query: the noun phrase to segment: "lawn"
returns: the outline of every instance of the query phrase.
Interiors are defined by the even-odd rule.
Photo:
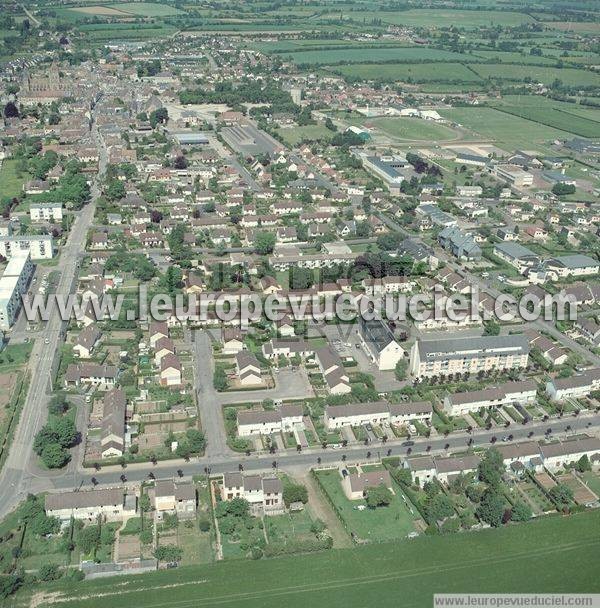
[[[563,139],[569,136],[567,132],[563,131],[490,108],[482,107],[469,107],[467,108],[456,108],[445,110],[440,110],[441,115],[489,139],[510,150],[517,148],[531,149],[536,148],[544,148],[543,144],[554,139]]]
[[[322,553],[269,560],[221,563],[118,578],[118,585],[110,578],[74,583],[61,583],[50,586],[46,600],[52,599],[52,608],[113,608],[125,603],[135,606],[194,608],[198,606],[241,606],[248,608],[299,608],[318,603],[333,608],[347,608],[350,600],[353,606],[376,604],[382,608],[399,606],[410,607],[431,606],[433,593],[528,593],[600,593],[600,580],[597,575],[597,558],[600,547],[600,511],[595,510],[564,518],[554,517],[500,529],[437,537],[421,537],[405,543],[384,543]]]
[[[481,78],[471,70],[460,63],[434,63],[412,64],[408,63],[388,64],[370,64],[366,63],[331,67],[330,70],[342,75],[385,82],[394,81],[431,82],[481,82]]]
[[[0,373],[5,373],[19,368],[28,362],[33,346],[32,342],[27,343],[8,344],[0,353]]]
[[[264,518],[265,529],[270,543],[273,542],[285,543],[289,541],[300,541],[314,538],[314,533],[310,532],[313,519],[307,507],[303,511],[278,515],[268,516]]]
[[[26,173],[21,173],[17,170],[19,161],[12,159],[6,159],[0,162],[0,197],[8,197],[12,198],[22,194],[22,187],[24,182],[31,177]]]
[[[323,125],[307,125],[305,126],[295,126],[291,128],[280,128],[276,131],[284,140],[285,144],[288,146],[295,146],[304,141],[319,141],[317,140],[328,141],[335,134]]]
[[[596,495],[600,497],[600,476],[598,473],[588,472],[583,475],[586,484]]]
[[[341,483],[341,477],[337,469],[335,470],[325,470],[317,472],[317,477],[330,500],[336,505],[339,514],[344,521],[349,532],[353,532],[358,538],[378,542],[387,540],[404,538],[414,530],[414,518],[405,506],[399,487],[394,487],[395,494],[389,506],[373,509],[357,510],[357,506],[367,504],[364,500],[351,501],[345,496]]]

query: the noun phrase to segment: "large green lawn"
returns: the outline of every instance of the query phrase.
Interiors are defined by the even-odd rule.
[[[364,122],[391,137],[403,140],[422,141],[451,140],[459,138],[457,132],[448,126],[437,124],[434,122],[416,118],[392,117],[386,117],[382,118],[368,119]]]
[[[337,469],[331,470],[318,471],[317,476],[322,486],[332,502],[337,506],[339,513],[346,524],[347,532],[354,533],[358,538],[377,542],[403,538],[414,531],[414,518],[404,503],[400,489],[396,486],[394,489],[396,493],[389,506],[373,509],[357,510],[358,505],[366,505],[365,500],[350,500],[346,497],[342,488],[340,475]]]
[[[376,605],[380,608],[395,607],[410,608],[431,607],[433,593],[495,592],[600,593],[600,578],[596,575],[600,548],[600,511],[590,511],[564,518],[557,516],[506,528],[439,537],[421,537],[410,542],[373,544],[354,548],[288,558],[239,562],[225,562],[120,578],[48,586],[53,608],[117,608],[124,605],[148,608],[194,608],[200,606],[243,606],[247,608],[300,608],[311,605],[323,605],[329,608]],[[42,601],[37,606],[50,606]]]
[[[1,161],[0,162],[0,197],[14,197],[19,196],[22,192],[23,183],[31,177],[26,173],[20,173],[17,169],[18,161],[13,159],[6,159]]]
[[[289,128],[280,128],[277,130],[278,134],[282,137],[288,146],[295,146],[304,141],[318,141],[316,140],[328,141],[335,134],[323,125],[314,124],[314,125],[297,126]]]

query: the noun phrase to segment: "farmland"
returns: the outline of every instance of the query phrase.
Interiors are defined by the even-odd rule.
[[[289,56],[295,63],[302,64],[329,65],[343,62],[344,63],[392,62],[433,61],[459,61],[464,58],[460,53],[426,48],[412,47],[384,48],[359,48],[303,51],[293,53]]]
[[[481,78],[467,67],[459,63],[436,63],[412,64],[358,64],[341,66],[329,69],[344,76],[381,81],[435,82],[480,82]]]
[[[579,69],[567,68],[560,69],[547,67],[509,64],[478,64],[471,67],[480,76],[485,79],[490,78],[498,80],[540,82],[546,84],[551,84],[556,80],[561,80],[564,84],[572,86],[600,86],[600,75],[593,72]]]
[[[46,598],[57,608],[99,608],[119,606],[123,600],[129,604],[159,608],[175,605],[182,607],[218,605],[270,608],[284,604],[290,608],[301,607],[317,602],[336,608],[347,606],[350,593],[355,605],[367,605],[373,601],[375,587],[378,606],[397,606],[401,596],[403,606],[431,606],[432,594],[438,592],[599,592],[600,584],[596,575],[598,551],[600,547],[600,511],[591,511],[567,518],[551,517],[527,524],[445,537],[423,537],[404,543],[382,543],[312,555],[244,563],[243,570],[236,561],[160,572],[140,577],[122,577],[117,588],[113,579],[103,579],[72,585],[61,583],[50,586]],[[49,605],[39,593],[36,597],[37,606]],[[236,580],[236,589],[231,588],[231,580]]]
[[[497,141],[499,146],[509,149],[524,147],[528,149],[536,148],[544,149],[551,140],[568,136],[567,132],[543,125],[491,108],[479,107],[472,107],[468,108],[456,108],[439,111],[443,116],[486,138]]]
[[[564,110],[550,107],[540,107],[513,105],[503,105],[496,106],[500,110],[513,115],[546,125],[567,131],[583,137],[600,137],[600,122],[576,115]]]

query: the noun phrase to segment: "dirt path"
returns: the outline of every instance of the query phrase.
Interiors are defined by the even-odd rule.
[[[349,547],[353,546],[350,537],[329,505],[325,503],[325,499],[322,494],[315,481],[309,473],[305,473],[299,480],[307,487],[309,499],[309,504],[315,516],[324,522],[333,540],[333,547],[338,548]]]

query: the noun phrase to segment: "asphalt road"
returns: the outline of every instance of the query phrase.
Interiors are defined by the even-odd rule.
[[[64,340],[64,324],[56,309],[43,329],[38,333],[33,346],[28,368],[30,372],[30,384],[27,396],[6,463],[0,473],[0,517],[2,517],[30,492],[37,492],[47,489],[50,481],[62,477],[72,481],[72,474],[76,472],[77,462],[73,462],[67,469],[55,472],[40,469],[37,463],[37,458],[32,450],[33,440],[37,432],[45,423],[47,415],[47,406],[51,391],[51,373],[54,356]],[[71,294],[80,253],[85,247],[87,232],[94,216],[96,200],[100,193],[98,186],[94,183],[91,200],[77,216],[66,243],[61,252],[58,268],[62,273],[55,292],[64,296]],[[106,169],[106,151],[97,139],[101,153],[100,172]]]
[[[491,441],[494,436],[501,445],[503,437],[513,434],[513,442],[531,439],[543,439],[550,427],[553,436],[563,436],[582,432],[595,433],[600,432],[600,413],[589,414],[521,425],[512,424],[509,428],[497,428],[490,430],[474,430],[472,436],[466,432],[454,433],[447,437],[439,436],[435,438],[413,438],[413,446],[407,446],[405,440],[372,443],[368,445],[355,445],[337,449],[312,448],[299,453],[295,452],[250,455],[240,454],[222,456],[208,450],[206,456],[186,462],[182,460],[160,462],[155,465],[144,463],[128,466],[124,469],[114,467],[94,471],[78,472],[74,477],[61,477],[53,481],[54,488],[64,490],[82,487],[92,488],[92,477],[100,485],[112,486],[124,483],[121,476],[128,482],[138,482],[149,479],[149,473],[157,478],[186,477],[205,473],[207,467],[212,474],[238,470],[240,464],[245,471],[263,471],[275,468],[292,471],[297,468],[305,469],[314,466],[347,462],[363,462],[369,459],[374,460],[387,456],[398,456],[434,454],[446,454],[464,452],[468,447],[468,440],[473,439],[472,446],[486,447],[492,445]]]

